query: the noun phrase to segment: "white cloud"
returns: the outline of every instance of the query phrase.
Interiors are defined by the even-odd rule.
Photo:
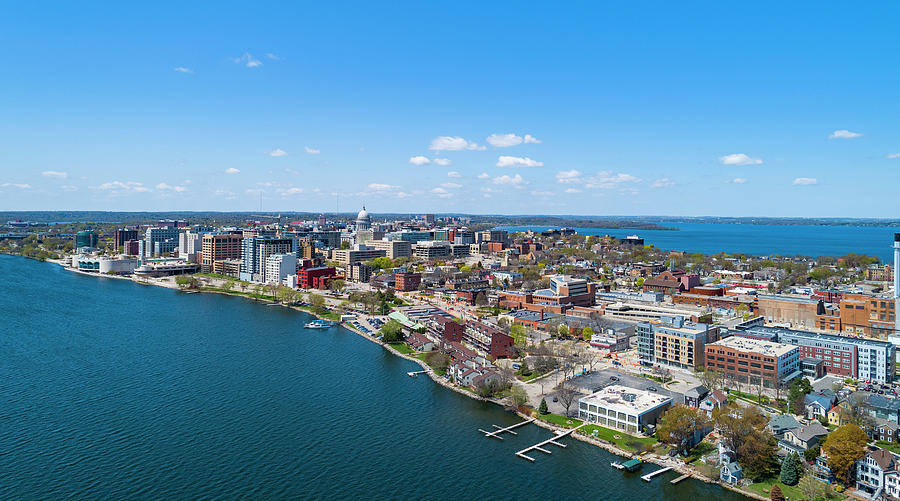
[[[180,193],[184,192],[188,189],[186,187],[177,185],[175,186],[169,185],[165,183],[160,183],[156,185],[156,189],[162,191],[172,191]]]
[[[581,190],[574,188],[569,188],[564,191],[567,193],[573,194],[574,193],[580,193],[581,191]]]
[[[405,192],[399,191],[401,192],[398,192],[394,195],[398,198],[407,198],[413,196],[410,194]]]
[[[431,163],[431,162],[427,157],[420,155],[416,156],[414,156],[409,159],[409,163],[419,166],[425,165]]]
[[[271,60],[280,60],[281,58],[275,54],[273,53],[264,53],[265,57]]]
[[[724,165],[758,165],[764,162],[758,158],[753,158],[743,153],[737,153],[721,156],[719,159],[720,163]]]
[[[503,147],[509,147],[518,145],[523,143],[530,144],[539,144],[542,142],[529,134],[525,134],[524,138],[513,133],[509,133],[507,134],[492,134],[486,138],[486,141],[493,146],[502,148]]]
[[[731,183],[738,184],[744,184],[748,181],[747,180],[746,178],[734,178],[731,182]]]
[[[608,189],[620,187],[622,184],[629,183],[636,183],[641,181],[641,179],[626,173],[614,173],[610,171],[602,171],[586,179],[585,178],[584,187],[593,189],[594,188]]]
[[[245,67],[252,68],[258,67],[263,65],[263,63],[246,52],[241,56],[232,60],[237,64],[243,64]]]
[[[523,138],[511,133],[509,134],[492,134],[486,138],[486,141],[493,146],[498,147],[508,147],[518,145],[523,142]]]
[[[567,171],[559,171],[556,175],[557,182],[566,184],[571,183],[576,183],[581,181],[580,177],[583,174],[579,171],[574,169]]]
[[[308,146],[305,146],[304,149],[307,154],[320,154],[321,151],[318,149],[312,148]]]
[[[68,177],[68,175],[66,172],[54,171],[44,171],[40,174],[44,177],[54,178],[59,179],[64,179]]]
[[[20,189],[31,189],[31,187],[29,184],[19,183],[10,183],[6,182],[8,183],[3,183],[0,187],[14,187]]]
[[[224,172],[231,175],[240,173],[241,172],[239,169],[233,167],[226,169]]]
[[[442,166],[448,166],[452,163],[450,159],[444,158],[434,158],[433,162],[437,165]]]
[[[505,175],[493,178],[492,183],[499,185],[507,185],[517,187],[521,187],[527,183],[518,173],[514,176]]]
[[[819,183],[816,178],[799,177],[794,180],[792,184],[800,186],[815,185]]]
[[[176,72],[188,74],[192,74],[195,73],[191,69],[184,67],[175,67],[174,70]]]
[[[379,183],[372,183],[367,186],[368,190],[377,193],[384,193],[392,191],[399,190],[401,186],[396,186],[387,184]]]
[[[666,177],[667,178],[662,178],[655,180],[651,186],[653,188],[659,188],[672,187],[676,185],[675,182]]]
[[[827,137],[830,139],[849,139],[861,137],[863,135],[862,133],[852,132],[843,128],[842,130],[836,130]]]
[[[477,176],[478,179],[486,179],[490,178],[490,175],[486,173],[482,173]]]
[[[110,181],[93,188],[100,190],[107,191],[111,193],[143,193],[148,192],[151,190],[143,185],[143,183],[137,182],[130,182]]]
[[[457,183],[449,182],[445,183],[442,183],[441,186],[445,188],[453,189],[457,189],[462,187],[462,185]]]
[[[484,150],[486,148],[473,142],[470,142],[461,137],[441,136],[432,140],[429,149],[435,151],[450,151],[473,150]]]
[[[900,153],[892,153],[894,154],[890,154],[886,155],[886,158],[891,159],[896,159],[900,158]]]
[[[447,176],[451,178],[461,178],[462,176],[459,172],[455,171],[451,171],[447,173]]]
[[[517,168],[528,167],[540,167],[544,165],[543,162],[536,161],[526,157],[499,156],[496,166],[501,167]]]
[[[274,157],[280,157],[287,156],[287,152],[278,148],[267,153],[267,155]]]
[[[438,197],[443,198],[449,198],[453,196],[453,194],[449,192],[445,189],[440,187],[436,187],[429,191],[431,191],[431,193],[436,194]]]

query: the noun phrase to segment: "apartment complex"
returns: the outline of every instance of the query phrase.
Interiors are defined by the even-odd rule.
[[[337,249],[332,252],[332,258],[336,261],[344,265],[348,265],[371,260],[380,257],[386,256],[386,250],[379,250],[372,246],[362,244],[358,244],[352,249]]]
[[[295,254],[291,253],[285,253],[283,254],[275,254],[268,256],[265,263],[264,282],[267,283],[281,284],[287,276],[295,275],[297,271],[297,259]]]
[[[451,255],[451,244],[447,241],[438,241],[426,240],[417,242],[413,251],[415,256],[419,258],[428,260],[443,259],[448,259]]]
[[[205,273],[213,272],[214,264],[217,261],[240,259],[242,238],[240,234],[207,234],[202,237],[201,264],[201,270]]]
[[[881,339],[894,335],[895,313],[895,301],[893,297],[884,295],[878,296],[859,294],[843,294],[840,306],[840,317],[841,331],[847,334],[865,336]]]
[[[666,365],[681,368],[695,369],[704,365],[705,348],[706,344],[717,341],[719,336],[719,327],[701,323],[687,322],[680,316],[662,317],[657,321],[639,323],[636,327],[638,353],[642,366]]]
[[[391,259],[395,259],[399,257],[410,257],[412,254],[412,244],[410,241],[398,240],[374,240],[367,243],[374,248],[374,249],[384,251],[386,256]]]
[[[800,349],[796,346],[737,336],[732,336],[706,345],[705,355],[706,359],[706,368],[716,371],[734,380],[755,385],[761,383],[768,388],[782,388],[795,378],[801,376],[800,363]]]
[[[270,255],[277,254],[281,254],[294,253],[294,238],[286,238],[250,237],[242,239],[242,260],[241,279],[250,281],[261,282],[264,280],[266,261]]]

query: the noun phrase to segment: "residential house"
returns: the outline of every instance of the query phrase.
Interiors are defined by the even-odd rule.
[[[728,396],[723,392],[719,390],[715,390],[705,395],[707,396],[700,401],[698,408],[702,411],[706,412],[707,416],[711,417],[714,410],[727,404],[728,400]]]
[[[772,432],[776,439],[782,440],[786,432],[796,430],[800,428],[800,424],[795,417],[789,414],[782,414],[774,417],[770,420],[767,426]]]
[[[820,390],[822,391],[807,394],[804,399],[804,404],[806,411],[806,415],[807,419],[817,419],[821,416],[827,416],[828,411],[832,409],[835,397],[834,393],[829,390]]]
[[[794,430],[789,430],[784,433],[784,438],[778,442],[778,447],[787,452],[795,452],[802,455],[807,449],[816,447],[819,443],[828,433],[828,429],[817,421],[812,421],[811,423]]]
[[[849,414],[848,410],[843,407],[839,404],[833,407],[828,411],[827,416],[828,424],[837,427],[839,427],[848,422]]]
[[[900,474],[897,470],[897,462],[895,456],[888,451],[877,447],[867,447],[866,456],[856,462],[856,484],[857,490],[864,492],[873,499],[879,499],[883,496],[889,499],[897,499],[900,494]]]
[[[709,389],[702,385],[697,386],[689,389],[684,392],[684,405],[694,408],[699,408],[701,402],[709,393]]]
[[[898,442],[898,431],[900,431],[900,425],[894,422],[878,420],[880,421],[874,427],[872,435],[875,440],[894,443]]]
[[[735,484],[743,478],[742,474],[742,470],[736,459],[736,454],[720,442],[718,445],[720,470],[720,478],[721,480],[730,484]]]

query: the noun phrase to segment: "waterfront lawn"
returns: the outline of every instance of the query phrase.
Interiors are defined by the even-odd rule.
[[[712,443],[707,441],[702,441],[701,443],[694,447],[684,459],[686,463],[691,463],[700,459],[704,456],[708,455],[716,450],[716,446]]]
[[[792,499],[806,499],[799,487],[795,486],[787,486],[774,478],[756,483],[751,484],[744,489],[769,498],[769,494],[773,485],[777,484],[786,498]]]
[[[578,419],[551,413],[546,414],[538,414],[539,419],[546,421],[555,425],[567,428],[572,428],[581,425],[582,421]]]
[[[413,353],[413,350],[405,343],[389,343],[389,347],[390,346],[402,354],[407,355]]]
[[[597,425],[590,424],[583,427],[577,431],[582,434],[600,439],[604,441],[612,443],[621,449],[636,452],[644,452],[653,449],[658,443],[658,439],[651,437],[638,437],[629,435],[619,430],[615,430]],[[598,433],[594,434],[595,430]]]

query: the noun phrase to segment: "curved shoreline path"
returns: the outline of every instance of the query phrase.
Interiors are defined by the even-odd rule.
[[[608,467],[615,455],[580,441],[567,441],[568,447],[533,464],[516,458],[513,453],[547,438],[547,429],[528,425],[516,429],[518,434],[505,440],[488,440],[476,429],[494,424],[506,427],[522,420],[516,415],[406,374],[419,367],[343,328],[304,330],[308,314],[218,294],[185,294],[159,287],[141,287],[124,280],[102,280],[68,272],[56,265],[0,255],[0,313],[4,319],[0,332],[0,466],[0,498],[166,498],[435,499],[440,498],[521,499],[544,495],[594,498],[690,499],[709,495],[725,500],[743,499],[741,495],[693,480],[670,486],[668,474],[649,484]]]

